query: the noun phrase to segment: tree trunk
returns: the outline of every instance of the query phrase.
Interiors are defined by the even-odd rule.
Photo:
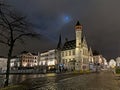
[[[10,62],[12,55],[13,47],[13,43],[10,47],[8,55],[7,65],[6,78],[4,86],[6,86],[4,87],[8,86],[9,82],[9,78],[10,70]]]

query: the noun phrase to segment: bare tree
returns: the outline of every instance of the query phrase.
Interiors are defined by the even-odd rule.
[[[24,40],[22,39],[26,37],[24,36],[29,36],[34,37],[38,36],[35,32],[31,31],[28,27],[29,27],[29,25],[26,20],[26,18],[18,14],[11,9],[7,8],[9,7],[7,6],[3,3],[0,2],[0,43],[7,45],[7,46],[9,50],[8,51],[8,55],[7,66],[6,77],[5,86],[8,86],[9,79],[10,67],[10,61],[12,57],[14,47],[16,42],[20,40]]]

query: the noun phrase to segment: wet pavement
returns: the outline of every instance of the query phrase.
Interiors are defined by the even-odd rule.
[[[75,74],[71,73],[65,73],[63,74],[48,74],[44,77],[35,78],[31,79],[27,79],[23,82],[21,83],[24,85],[28,86],[29,90],[36,90],[49,84],[54,83],[54,84],[61,80],[67,79],[73,77],[81,75],[78,73],[73,73]],[[45,87],[45,89],[46,89],[46,88]],[[52,90],[52,89],[51,88],[51,90]]]
[[[120,90],[120,83],[118,83],[118,81],[113,73],[108,71],[102,71],[104,72],[96,73],[81,75],[77,75],[75,76],[71,74],[72,75],[68,74],[70,75],[65,74],[67,75],[62,74],[64,75],[59,75],[50,77],[38,78],[31,80],[33,79],[26,81],[29,82],[29,89],[27,90]],[[28,84],[27,82],[26,86]]]
[[[13,84],[16,82],[17,84],[21,84],[27,86],[28,89],[26,90],[120,90],[120,75],[116,76],[116,75],[109,71],[103,71],[99,73],[82,74],[84,75],[82,75],[78,73],[69,73],[57,74],[53,73],[45,74],[26,75],[12,75],[10,76],[11,80],[12,85]]]

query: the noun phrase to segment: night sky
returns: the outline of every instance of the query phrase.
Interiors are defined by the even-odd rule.
[[[26,39],[26,41],[24,45],[17,44],[15,48],[15,52],[13,53],[18,53],[23,50],[28,50],[32,52],[38,52],[36,51],[42,52],[47,51],[45,50],[56,48],[58,42],[59,34],[61,34],[62,38],[62,43],[64,43],[66,37],[69,41],[75,39],[75,32],[74,27],[77,21],[79,20],[79,21],[83,26],[83,31],[86,37],[89,47],[90,45],[93,50],[96,50],[100,52],[104,57],[108,59],[115,58],[119,56],[120,56],[120,29],[120,0],[6,0],[8,3],[18,11],[27,16],[29,21],[33,24],[33,30],[41,34],[40,40],[34,39]],[[0,54],[2,55],[6,53],[5,47],[1,46],[0,50]]]

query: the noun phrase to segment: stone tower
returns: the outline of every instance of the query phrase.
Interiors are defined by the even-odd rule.
[[[75,70],[79,71],[80,70],[82,69],[82,62],[81,53],[81,49],[82,39],[81,41],[82,37],[82,25],[78,22],[80,21],[78,21],[75,27],[76,37],[76,42],[75,55],[75,59],[76,61],[75,66]]]

